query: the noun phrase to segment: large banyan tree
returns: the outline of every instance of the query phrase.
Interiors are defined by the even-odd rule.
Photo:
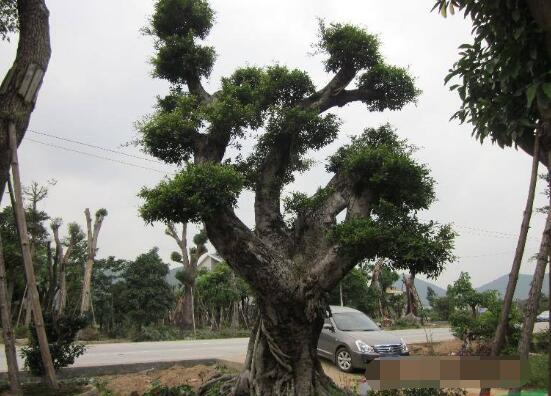
[[[333,177],[311,197],[300,192],[282,199],[282,189],[313,164],[307,153],[323,148],[337,138],[341,121],[329,110],[354,102],[364,103],[368,111],[398,110],[415,99],[419,92],[406,70],[386,64],[380,52],[378,39],[364,30],[348,24],[320,24],[318,49],[326,55],[325,70],[332,76],[325,87],[317,88],[306,72],[281,66],[239,68],[231,76],[222,78],[219,90],[212,94],[203,89],[202,80],[209,76],[215,60],[215,49],[202,44],[212,26],[213,12],[206,0],[157,0],[148,32],[156,38],[156,55],[153,60],[154,75],[171,83],[171,92],[158,100],[155,112],[137,125],[144,150],[167,163],[180,165],[183,169],[172,178],[163,180],[155,188],[144,188],[140,194],[144,201],[140,214],[147,222],[203,222],[210,241],[233,269],[248,282],[256,297],[260,318],[250,342],[245,370],[242,375],[223,384],[222,389],[241,394],[273,395],[280,394],[312,395],[336,392],[331,381],[324,375],[316,354],[317,341],[328,309],[326,294],[360,261],[384,257],[400,266],[436,273],[450,260],[454,234],[449,227],[418,220],[417,212],[427,208],[434,200],[434,182],[427,167],[413,160],[413,149],[387,125],[374,129],[367,129],[329,158],[326,169]],[[245,188],[255,193],[255,224],[252,230],[238,218],[234,210],[239,195]],[[254,150],[234,156],[228,154],[228,147],[240,147],[245,139],[255,139]],[[289,214],[286,218],[281,211],[282,205]]]

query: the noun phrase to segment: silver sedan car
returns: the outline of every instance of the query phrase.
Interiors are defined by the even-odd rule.
[[[385,356],[404,356],[409,355],[408,347],[402,339],[380,329],[378,325],[362,312],[348,307],[330,306],[332,316],[326,319],[318,341],[317,351],[319,356],[332,360],[343,372],[350,372],[356,369],[365,368],[366,364],[374,359]]]

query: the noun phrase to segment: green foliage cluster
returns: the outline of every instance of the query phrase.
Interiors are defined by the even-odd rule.
[[[312,162],[307,156],[308,150],[319,150],[336,139],[340,123],[335,115],[319,115],[319,109],[303,106],[306,100],[315,100],[316,89],[308,74],[303,71],[280,66],[239,68],[229,77],[222,78],[220,90],[206,100],[197,84],[201,78],[208,76],[214,60],[214,49],[197,44],[197,39],[205,39],[212,25],[213,13],[205,0],[157,0],[148,33],[156,37],[157,53],[153,61],[156,76],[171,81],[171,92],[166,97],[158,99],[156,111],[136,125],[141,135],[140,141],[145,151],[168,163],[182,165],[203,149],[203,144],[214,141],[224,147],[221,152],[210,152],[210,160],[221,161],[226,144],[240,145],[239,138],[252,137],[257,140],[253,152],[245,158],[239,156],[232,160],[244,178],[246,187],[254,190],[263,169],[270,164],[282,164],[273,177],[274,189],[294,181],[293,174],[308,169]],[[379,50],[380,43],[376,37],[362,29],[348,24],[326,24],[321,21],[318,49],[327,54],[326,67],[328,72],[342,72],[351,78],[359,71],[366,73],[359,78],[358,89],[373,93],[365,102],[371,110],[397,109],[414,100],[418,93],[411,78],[405,70],[385,65]],[[185,219],[200,220],[213,213],[207,207],[215,201],[204,199],[182,199],[190,190],[183,191],[176,197],[175,188],[184,186],[174,179],[174,183],[164,181],[155,189],[141,191],[141,196],[147,201],[142,211],[148,221],[163,218],[176,222]],[[161,206],[165,216],[150,215]],[[176,204],[185,208],[184,212],[168,208]],[[169,189],[175,194],[157,194],[157,200],[153,192],[168,192]],[[204,173],[205,181],[212,175]],[[186,83],[190,91],[183,91]]]
[[[9,40],[9,35],[17,31],[18,27],[18,19],[17,4],[16,0],[0,0],[0,40]]]
[[[445,263],[453,259],[451,252],[455,235],[449,226],[436,226],[434,222],[422,223],[414,216],[404,216],[393,210],[394,215],[383,214],[374,219],[351,219],[337,225],[332,232],[331,236],[340,246],[340,253],[352,257],[356,260],[373,259],[378,256],[390,258],[395,269],[413,269],[430,277],[437,277],[442,270]]]
[[[199,222],[203,219],[208,219],[215,215],[218,211],[226,207],[234,207],[244,183],[243,178],[232,166],[212,163],[208,163],[200,165],[191,164],[171,180],[164,180],[157,186],[151,189],[143,188],[139,196],[146,201],[140,209],[141,216],[148,222],[160,221],[185,223],[190,222]]]
[[[395,131],[388,124],[376,129],[372,128],[366,129],[359,137],[353,137],[352,143],[341,148],[331,157],[327,167],[328,171],[345,173],[351,181],[355,192],[359,194],[368,190],[375,195],[374,201],[384,200],[393,205],[408,210],[426,209],[434,201],[434,180],[430,177],[428,168],[424,165],[417,163],[412,156],[413,147],[408,145],[406,141],[399,139]]]
[[[431,320],[436,321],[448,321],[451,313],[452,308],[449,296],[443,296],[439,297],[434,290],[430,287],[428,287],[427,292],[427,299],[431,308],[428,314]]]
[[[147,153],[155,157],[160,158],[167,163],[180,165],[184,162],[189,160],[193,152],[193,136],[203,124],[202,120],[195,111],[198,109],[198,103],[195,97],[182,93],[174,92],[163,98],[158,98],[157,113],[147,117],[136,125],[142,136],[142,145]]]
[[[454,335],[468,344],[474,341],[478,343],[477,349],[468,352],[480,353],[484,354],[494,337],[502,306],[502,302],[496,291],[477,292],[472,285],[469,274],[462,272],[457,280],[447,288],[446,296],[438,297],[433,294],[428,296],[431,307],[438,310],[442,316],[447,315]],[[519,342],[522,319],[522,314],[516,303],[512,309],[506,333],[506,344],[503,353],[507,354],[516,353],[516,348]]]
[[[453,259],[451,252],[455,235],[450,226],[440,226],[433,222],[422,223],[417,219],[416,211],[427,208],[434,199],[434,182],[427,167],[416,162],[411,155],[415,149],[400,139],[388,124],[377,129],[366,129],[362,135],[353,139],[351,144],[341,148],[330,159],[327,170],[346,175],[357,195],[370,191],[372,217],[365,218],[353,218],[335,226],[330,236],[340,245],[340,252],[357,260],[372,259],[378,256],[389,258],[395,268],[408,269],[424,273],[430,277],[438,276],[445,263]]]
[[[168,273],[168,266],[161,259],[158,254],[158,249],[154,248],[148,252],[137,257],[135,261],[129,262],[124,270],[115,302],[115,308],[119,312],[124,313],[129,325],[137,329],[141,329],[144,326],[156,323],[165,317],[174,302],[174,296],[165,278]]]
[[[380,94],[371,100],[364,101],[370,111],[398,110],[408,103],[415,102],[416,98],[420,95],[421,91],[416,88],[413,78],[409,75],[406,69],[398,67],[382,64],[378,64],[364,74],[359,78],[358,87],[361,89],[370,89]]]
[[[283,199],[283,203],[284,211],[293,219],[300,213],[306,213],[310,211],[314,211],[319,208],[333,191],[331,188],[319,188],[316,193],[312,196],[299,192],[293,192]]]
[[[378,296],[377,291],[370,287],[372,266],[366,263],[362,263],[351,270],[341,281],[344,305],[361,311],[373,318],[379,318],[379,311],[378,302],[380,297],[384,310],[392,315],[399,316],[403,305],[400,305],[399,312],[395,312],[392,300],[393,296],[386,293],[386,289],[399,279],[399,274],[387,266],[383,266],[380,273],[379,278],[382,294]],[[332,305],[340,305],[340,287],[338,284],[329,294],[329,303]]]
[[[474,42],[465,44],[460,47],[460,58],[453,66],[445,81],[448,82],[456,77],[460,79],[459,83],[451,85],[450,89],[457,91],[463,103],[460,110],[453,116],[463,122],[469,122],[473,124],[475,136],[482,141],[488,137],[501,146],[509,146],[519,139],[532,135],[540,116],[540,110],[549,108],[551,104],[551,65],[544,40],[544,35],[531,14],[527,2],[522,0],[438,0],[434,8],[439,9],[445,17],[449,8],[452,12],[457,8],[472,20]]]
[[[89,323],[86,318],[79,316],[66,316],[58,318],[54,321],[51,315],[45,313],[44,318],[44,322],[54,367],[56,370],[73,364],[75,360],[85,352],[85,346],[75,342],[77,333]],[[30,328],[30,334],[29,345],[21,349],[21,355],[25,361],[25,368],[29,370],[33,375],[39,376],[44,374],[44,370],[36,330],[33,323]]]
[[[155,12],[151,21],[151,27],[144,31],[156,37],[157,54],[152,60],[156,76],[166,79],[174,84],[181,85],[201,76],[207,77],[210,73],[216,57],[216,53],[212,47],[199,45],[196,40],[205,38],[211,28],[214,14],[207,1],[201,0],[160,0],[155,3]]]
[[[229,309],[233,302],[242,300],[250,295],[250,290],[246,283],[241,278],[237,277],[226,263],[219,263],[210,271],[201,271],[196,279],[196,290],[198,303],[211,308],[224,308]]]
[[[348,24],[333,23],[328,26],[322,21],[320,21],[320,36],[317,45],[318,49],[328,54],[328,58],[325,62],[326,71],[331,72],[338,72],[342,69],[361,70],[370,68],[381,63],[382,59],[379,49],[380,43],[377,37],[356,26]]]

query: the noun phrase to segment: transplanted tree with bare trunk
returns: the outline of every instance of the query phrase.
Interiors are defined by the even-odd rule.
[[[207,252],[206,246],[207,238],[206,234],[204,230],[194,236],[193,241],[196,245],[188,250],[187,237],[187,224],[183,223],[181,234],[178,234],[174,223],[169,222],[165,232],[174,239],[180,248],[180,252],[173,252],[171,257],[173,261],[182,264],[183,268],[176,273],[176,277],[183,287],[183,292],[177,302],[173,317],[173,322],[181,328],[187,330],[191,329],[195,332],[194,294],[195,282],[197,275],[197,264],[200,257]]]
[[[61,223],[61,219],[55,219],[51,225],[52,232],[54,236],[55,246],[55,256],[54,263],[52,267],[52,280],[48,294],[51,301],[53,316],[57,318],[63,316],[67,302],[67,286],[66,277],[67,263],[78,243],[84,239],[84,235],[78,224],[72,222],[68,226],[68,236],[63,242],[59,235],[59,230]],[[64,249],[66,245],[66,250]]]
[[[397,110],[416,99],[418,92],[406,70],[386,64],[380,54],[378,38],[361,29],[347,24],[321,24],[318,48],[326,55],[325,70],[332,75],[326,86],[317,89],[306,72],[281,66],[239,68],[230,76],[222,79],[220,90],[212,95],[203,88],[201,80],[209,75],[215,56],[214,49],[201,44],[212,26],[213,12],[205,0],[158,0],[149,31],[156,38],[155,75],[172,83],[170,94],[158,100],[157,111],[139,124],[142,144],[147,152],[168,163],[181,165],[192,161],[173,178],[164,180],[156,188],[144,188],[139,195],[145,200],[140,213],[146,220],[181,223],[203,222],[211,242],[236,273],[250,285],[260,311],[260,319],[249,344],[246,368],[238,378],[226,376],[219,379],[223,394],[234,389],[237,394],[277,395],[284,394],[305,396],[335,394],[335,386],[323,372],[317,356],[317,342],[328,308],[326,296],[352,268],[362,260],[383,257],[412,266],[449,261],[454,234],[449,227],[419,221],[415,213],[428,207],[434,199],[433,181],[426,166],[417,163],[412,156],[413,149],[388,126],[366,130],[336,152],[329,160],[326,169],[332,176],[329,182],[313,195],[294,193],[285,205],[292,215],[285,221],[280,209],[283,188],[294,180],[294,176],[313,164],[306,153],[325,147],[337,138],[341,122],[328,110],[354,102],[363,103],[369,111]],[[251,230],[235,214],[236,201],[244,188],[255,193],[255,226]],[[255,139],[256,145],[252,152],[233,157],[227,153],[227,147],[248,138]],[[337,222],[337,215],[346,211],[345,221]]]
[[[94,262],[97,251],[97,246],[100,229],[107,214],[107,210],[103,208],[96,211],[94,221],[93,223],[89,208],[86,208],[84,212],[85,213],[87,228],[87,260],[85,266],[83,280],[80,310],[81,315],[89,315],[92,309],[91,303],[92,278]]]

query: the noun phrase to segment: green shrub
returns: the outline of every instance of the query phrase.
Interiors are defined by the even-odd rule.
[[[130,333],[130,338],[134,341],[140,342],[147,341],[167,341],[176,340],[184,338],[182,331],[178,328],[173,326],[161,325],[151,325],[142,327],[138,332]]]
[[[395,320],[390,327],[390,329],[395,330],[405,329],[416,328],[420,328],[422,327],[418,322],[409,320],[402,318]]]
[[[531,342],[531,349],[530,347],[531,352],[538,353],[546,353],[549,349],[549,336],[548,332],[544,331],[540,331],[542,332],[535,333],[533,334]]]
[[[88,324],[87,319],[81,316],[71,317],[62,317],[54,321],[50,315],[46,314],[44,317],[44,323],[54,367],[56,370],[74,363],[75,359],[83,354],[86,346],[75,343],[77,333]],[[25,368],[29,370],[33,375],[39,376],[44,374],[44,368],[42,362],[39,344],[35,327],[31,324],[30,331],[29,346],[22,348],[21,355],[25,361]]]
[[[23,325],[19,325],[14,328],[14,335],[16,339],[21,339],[28,338],[29,336],[29,331],[28,327]]]

